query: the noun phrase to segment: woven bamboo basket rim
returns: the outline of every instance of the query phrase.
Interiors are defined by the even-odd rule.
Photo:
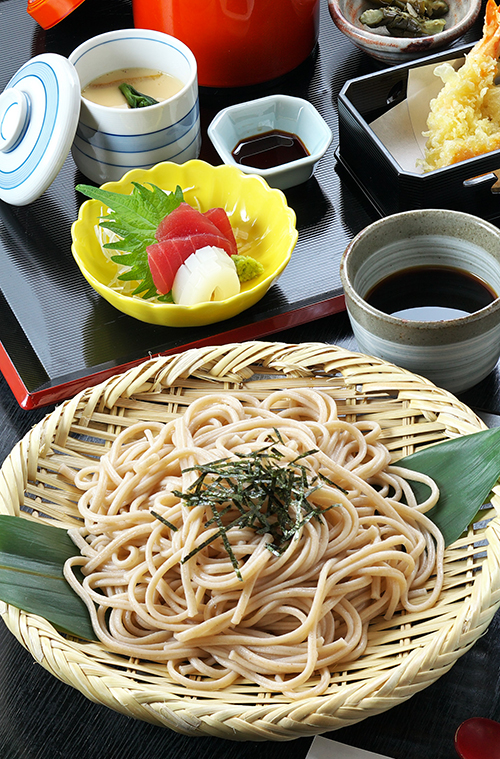
[[[343,671],[333,672],[327,694],[294,701],[245,682],[211,693],[170,683],[161,665],[110,654],[102,645],[63,636],[45,619],[0,602],[0,610],[6,625],[33,657],[56,677],[74,687],[90,699],[125,714],[188,735],[208,735],[235,740],[287,740],[342,728],[391,708],[436,681],[484,634],[500,603],[500,489],[498,485],[479,522],[445,551],[445,585],[438,604],[428,611],[401,614],[390,622],[376,620],[371,624],[367,651]],[[0,471],[0,513],[72,527],[78,519],[75,488],[64,475],[66,466],[78,468],[106,450],[119,432],[137,421],[169,421],[200,395],[243,388],[260,398],[277,389],[308,386],[326,389],[337,402],[339,415],[349,420],[377,419],[394,461],[432,443],[485,429],[484,423],[458,399],[424,379],[385,362],[324,343],[291,344],[255,341],[196,349],[149,360],[65,401],[30,430],[7,457]]]

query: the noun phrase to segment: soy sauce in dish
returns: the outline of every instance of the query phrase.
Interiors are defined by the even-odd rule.
[[[416,266],[396,272],[379,282],[363,298],[372,306],[385,313],[402,319],[424,321],[438,321],[463,317],[486,306],[498,297],[497,293],[485,282],[475,275],[457,268],[441,266]]]
[[[306,157],[310,155],[300,138],[294,134],[275,129],[270,131],[248,137],[240,141],[232,151],[232,155],[238,164],[254,168],[263,169],[273,168],[280,165]]]

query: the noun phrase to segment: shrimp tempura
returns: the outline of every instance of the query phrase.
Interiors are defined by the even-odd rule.
[[[427,121],[428,131],[424,132],[427,140],[424,160],[417,162],[426,171],[431,171],[500,148],[500,88],[494,84],[500,52],[500,9],[493,0],[488,0],[482,38],[469,52],[461,68],[456,72],[450,63],[444,63],[437,67],[434,73],[443,79],[444,86],[430,104],[430,111]]]

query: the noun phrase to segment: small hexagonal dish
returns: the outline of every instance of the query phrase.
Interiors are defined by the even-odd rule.
[[[306,181],[312,176],[317,163],[327,150],[332,140],[332,133],[329,127],[314,106],[305,99],[280,94],[276,94],[237,104],[226,108],[219,112],[208,127],[209,137],[224,163],[237,167],[247,174],[258,174],[265,179],[270,186],[283,190]],[[243,141],[276,131],[298,137],[307,154],[299,158],[265,168],[241,164],[233,155],[234,150]]]

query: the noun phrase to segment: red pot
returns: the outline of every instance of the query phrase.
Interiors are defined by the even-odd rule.
[[[134,26],[163,31],[183,41],[193,52],[197,59],[199,84],[203,86],[220,87],[232,87],[250,85],[270,80],[289,72],[306,59],[313,49],[318,37],[320,0],[133,0]]]

